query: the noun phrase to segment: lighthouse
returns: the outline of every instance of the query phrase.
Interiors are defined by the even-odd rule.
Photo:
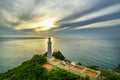
[[[50,36],[48,39],[48,54],[47,55],[48,59],[51,59],[52,57],[52,44]]]

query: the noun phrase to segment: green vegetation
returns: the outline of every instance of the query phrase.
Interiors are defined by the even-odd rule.
[[[56,79],[61,80],[76,80],[80,77],[79,76],[65,70],[63,69],[58,68],[54,69],[51,71],[47,73],[47,76],[49,80],[58,80]]]
[[[115,69],[116,72],[120,73],[120,64],[118,64],[118,65]]]
[[[63,61],[71,63],[71,61],[67,59],[66,59]]]
[[[54,51],[56,52],[53,52],[52,56],[56,58],[56,59],[65,60],[65,58],[63,54],[59,51]],[[47,57],[47,51],[46,54],[45,52],[43,56],[46,57]]]
[[[54,69],[51,71],[47,73],[47,78],[50,80],[90,80],[90,78],[88,76],[84,77],[82,77],[78,75],[72,73],[66,70],[58,68],[57,68],[55,69]]]
[[[47,71],[46,69],[41,66],[41,64],[45,64],[47,62],[46,58],[40,55],[35,55],[35,57],[34,55],[32,59],[25,62],[21,65],[16,68],[15,68],[11,70],[6,71],[8,72],[2,73],[0,75],[0,80],[41,80],[45,79],[45,75]]]
[[[103,77],[101,78],[104,80],[120,80],[120,74],[117,73],[109,70],[102,70],[101,73]]]
[[[56,59],[65,60],[65,58],[63,54],[59,51],[53,52],[53,53],[52,57],[53,55]]]
[[[36,55],[34,56],[33,57],[33,58],[23,63],[19,66],[11,70],[8,70],[8,71],[4,73],[0,73],[0,80],[90,80],[89,77],[82,77],[66,70],[58,68],[56,68],[50,71],[47,71],[42,65],[48,62],[47,61],[47,60],[44,56],[40,55]]]
[[[45,57],[47,57],[48,52],[46,52],[42,55]]]
[[[44,56],[46,55],[36,55],[32,57],[33,58],[23,63],[19,66],[11,70],[8,70],[8,71],[4,73],[0,73],[0,80],[90,80],[90,78],[88,76],[84,77],[75,74],[66,70],[60,68],[56,68],[50,71],[46,70],[42,65],[46,63],[47,63],[47,59]],[[108,70],[102,70],[101,72],[102,76],[102,80],[120,80],[120,75],[119,73]],[[63,60],[65,60],[65,58],[60,51],[57,51],[56,53],[55,51],[53,56],[55,56],[55,58]],[[92,66],[86,66],[92,69],[99,70],[99,67],[94,65]],[[78,65],[81,65],[79,62]],[[59,57],[61,58],[58,58]]]
[[[89,68],[91,69],[98,70],[99,70],[99,66],[93,65],[89,66],[85,66]]]
[[[30,61],[34,63],[35,64],[39,64],[43,65],[43,64],[47,63],[47,60],[44,56],[40,55],[34,55],[32,59]]]
[[[79,61],[76,65],[80,65],[81,66],[82,65]]]

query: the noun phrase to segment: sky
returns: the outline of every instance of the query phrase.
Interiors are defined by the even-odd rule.
[[[49,36],[62,37],[95,37],[102,38],[107,37],[120,38],[120,0],[0,0],[0,36],[6,37],[9,36],[14,36],[18,37],[22,36],[39,37]]]

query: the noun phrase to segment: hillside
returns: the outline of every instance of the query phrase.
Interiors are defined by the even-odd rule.
[[[45,56],[47,55],[43,54],[45,55],[35,55],[31,58],[33,59],[27,60],[29,61],[24,62],[19,66],[11,70],[6,71],[8,72],[0,73],[0,80],[90,80],[90,78],[88,76],[84,77],[80,76],[68,71],[69,70],[60,69],[62,68],[57,68],[50,70],[50,71],[43,67],[44,64],[48,63],[46,58]],[[120,74],[109,70],[101,70],[102,80],[120,80]],[[64,59],[65,61],[65,56],[64,58],[62,54],[63,53],[59,52],[61,54],[57,55],[59,53],[55,52],[57,53],[54,53],[54,56],[57,58]],[[89,69],[90,68],[96,69],[96,65],[95,67],[92,66],[91,68],[89,65]],[[63,58],[58,57],[60,56],[63,57]],[[98,70],[98,65],[97,68]]]
[[[34,56],[33,57],[33,58],[23,63],[19,66],[11,70],[6,71],[8,72],[2,73],[0,75],[0,80],[58,80],[56,79],[61,80],[89,80],[89,78],[87,77],[83,78],[85,77],[81,77],[70,72],[63,69],[57,68],[50,71],[48,71],[43,67],[41,66],[46,63],[47,63],[47,59],[41,55],[36,55]]]

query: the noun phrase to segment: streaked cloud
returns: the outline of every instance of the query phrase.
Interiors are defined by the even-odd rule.
[[[60,31],[69,29],[71,27],[65,27],[63,28],[59,28],[52,31]]]
[[[115,12],[120,12],[120,4],[118,4],[111,6],[107,7],[95,12],[91,13],[90,13],[87,15],[81,17],[72,21],[73,22],[81,21],[85,21],[89,19],[91,19],[102,16],[106,15],[107,17],[108,14],[117,13]]]
[[[47,0],[28,0],[30,1],[24,0],[26,1],[18,0],[9,0],[11,1],[5,0],[0,0],[1,4],[0,2],[0,13],[2,17],[1,16],[0,22],[4,25],[11,27],[14,29],[14,26],[17,31],[19,27],[19,31],[21,29],[30,29],[36,27],[34,28],[39,28],[39,26],[34,26],[37,25],[44,20],[50,18],[58,18],[58,20],[59,20],[71,14],[73,14],[73,12],[76,12],[80,10],[82,11],[83,10],[89,9],[89,7],[91,7],[94,2],[95,4],[95,0],[92,1],[88,0],[78,0],[74,1],[72,0],[68,0],[67,2],[63,0],[51,0],[53,1]],[[84,7],[80,9],[79,9],[80,7]],[[86,3],[88,2],[90,1],[90,3]],[[17,25],[17,29],[16,27]],[[16,25],[13,25],[14,24]]]
[[[62,0],[0,0],[0,32],[3,28],[7,29],[5,28],[13,29],[13,33],[15,30],[16,34],[18,32],[24,33],[22,32],[29,32],[35,34],[36,34],[36,32],[40,34],[47,35],[49,31],[53,31],[55,33],[59,31],[60,34],[60,32],[62,33],[69,30],[73,31],[83,29],[87,29],[100,28],[113,26],[120,25],[120,2],[119,0],[66,0],[68,1]],[[51,19],[51,21],[46,22],[49,24],[45,24],[46,21]],[[52,27],[49,26],[52,25]],[[69,33],[72,34],[72,33],[73,32]],[[52,20],[53,19],[55,20]]]
[[[88,2],[89,3],[92,1],[94,2],[94,4],[90,4],[93,6],[87,6],[90,8],[83,11],[78,10],[80,11],[77,12],[74,12],[74,14],[70,15],[69,16],[64,18],[61,20],[60,21],[60,22],[63,21],[61,22],[75,20],[76,19],[89,14],[100,10],[105,8],[116,4],[120,4],[120,1],[116,0],[98,0],[94,1],[93,0],[89,1]],[[82,6],[80,9],[83,8]],[[87,5],[87,1],[86,3]]]
[[[120,19],[115,19],[117,20],[112,20],[103,22],[95,23],[88,25],[78,27],[72,28],[75,30],[83,29],[90,28],[97,28],[106,27],[113,26],[120,25]]]

